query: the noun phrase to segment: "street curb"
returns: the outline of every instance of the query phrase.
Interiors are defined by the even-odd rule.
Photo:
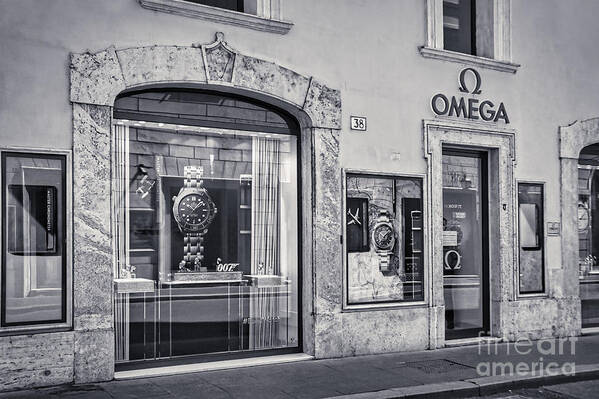
[[[498,393],[516,389],[533,388],[545,385],[550,385],[594,379],[599,378],[599,364],[576,365],[576,373],[572,375],[559,372],[551,375],[495,376],[474,378],[465,380],[396,388],[372,392],[335,396],[326,399],[430,399],[473,397]]]

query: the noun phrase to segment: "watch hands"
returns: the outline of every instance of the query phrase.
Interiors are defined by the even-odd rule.
[[[358,218],[359,218],[359,212],[360,208],[357,208],[356,211],[355,215],[353,214],[352,213],[350,208],[348,211],[349,216],[354,220],[351,220],[348,224],[354,224],[360,225],[362,224]]]

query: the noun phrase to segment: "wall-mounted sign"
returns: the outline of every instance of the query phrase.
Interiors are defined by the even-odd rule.
[[[453,96],[449,97],[442,93],[438,93],[433,96],[431,100],[431,106],[434,113],[440,116],[453,116],[467,119],[497,122],[502,119],[506,124],[510,123],[504,104],[501,101],[497,107],[491,100],[485,100],[481,101],[477,98],[466,98]],[[459,79],[459,91],[466,94],[477,95],[481,94],[481,76],[474,68],[466,68],[460,72]],[[474,87],[469,89],[466,83],[466,76],[469,72],[474,78]]]
[[[354,116],[350,116],[350,126],[351,130],[367,131],[367,119],[366,117]]]
[[[561,227],[561,223],[559,222],[547,222],[547,235],[550,236],[558,236],[560,235]]]

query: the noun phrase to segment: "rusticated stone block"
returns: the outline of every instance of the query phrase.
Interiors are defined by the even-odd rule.
[[[110,329],[105,330],[83,331],[76,331],[74,343],[75,352],[74,361],[74,377],[75,383],[83,383],[104,381],[108,381],[112,379],[114,375],[114,332]]]
[[[125,89],[125,84],[119,63],[114,48],[110,48],[96,53],[71,54],[70,95],[70,99],[72,102],[102,105],[112,105],[116,96]]]
[[[304,111],[311,117],[313,127],[337,129],[341,129],[341,96],[339,91],[330,88],[319,82],[313,78],[310,83],[310,86],[303,107]]]
[[[0,337],[0,391],[29,388],[41,386],[69,383],[73,380],[73,354],[74,332],[60,332],[54,333]]]
[[[369,312],[359,312],[343,313],[343,352],[343,356],[354,356],[358,355],[404,351],[425,350],[429,345],[428,335],[424,333],[428,328],[428,308],[419,308],[391,309],[385,311]]]
[[[560,158],[568,158],[577,160],[582,149],[586,146],[595,143],[599,129],[599,118],[594,118],[582,121],[578,121],[568,126],[560,127],[559,133],[560,143]]]
[[[313,133],[315,161],[314,165],[314,183],[315,199],[313,225],[315,270],[316,278],[316,290],[315,307],[317,312],[323,312],[340,311],[342,300],[342,246],[339,239],[342,230],[341,225],[341,179],[339,159],[339,132],[331,129],[314,129]]]
[[[73,251],[74,316],[76,328],[91,329],[106,325],[106,319],[112,316],[112,255],[110,229],[111,210],[110,203],[110,124],[111,116],[109,107],[101,106],[73,104],[74,122],[73,147],[73,220],[74,224]],[[78,321],[82,316],[85,320]],[[98,321],[100,325],[93,325]]]
[[[235,57],[234,53],[226,48],[221,42],[217,46],[206,49],[206,58],[210,80],[216,80],[229,82],[231,81]]]
[[[206,82],[206,76],[201,49],[190,47],[164,46],[154,46],[150,47],[143,47],[120,50],[116,52],[123,72],[123,76],[127,87],[153,82],[176,81]]]
[[[342,315],[339,313],[317,313],[315,320],[315,357],[320,359],[325,358],[330,358],[341,357],[343,354],[343,342]]]
[[[233,75],[233,84],[240,87],[263,92],[269,95],[277,96],[291,103],[301,107],[303,105],[309,85],[309,78],[273,63],[255,58],[237,54],[235,61],[235,67]]]

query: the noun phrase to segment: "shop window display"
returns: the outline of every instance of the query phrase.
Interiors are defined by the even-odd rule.
[[[423,300],[423,251],[422,179],[417,178],[348,173],[346,183],[346,248],[347,252],[346,293],[347,305],[361,305]]]
[[[12,327],[67,323],[67,284],[66,205],[66,156],[50,154],[2,152],[3,247],[2,258],[2,270],[1,327]]]
[[[599,326],[599,207],[599,145],[595,144],[584,148],[580,153],[578,171],[578,199],[577,216],[579,247],[579,273],[582,322],[583,327],[594,327]]]
[[[531,183],[518,183],[518,203],[519,247],[519,288],[521,294],[538,294],[544,292],[544,238],[543,185]]]
[[[197,92],[145,92],[116,101],[114,133],[115,246],[117,250],[115,265],[117,351],[117,361],[147,360],[197,354],[291,348],[298,348],[298,268],[297,139],[285,120],[273,111],[242,100]]]

